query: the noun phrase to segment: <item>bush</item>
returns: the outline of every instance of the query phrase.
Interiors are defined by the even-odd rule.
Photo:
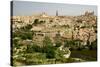
[[[56,46],[54,47],[59,47],[63,44],[60,42],[56,42]]]
[[[32,25],[28,24],[29,25],[25,26],[25,30],[26,29],[28,30],[32,28]]]
[[[55,52],[55,57],[56,61],[61,61],[61,63],[64,59],[64,55],[63,57],[64,53],[64,52],[60,50],[59,51],[59,47]]]
[[[19,34],[18,34],[20,38],[24,40],[28,39],[32,39],[33,37],[33,33],[31,32],[23,32]]]
[[[50,22],[53,22],[53,20],[50,20]]]
[[[52,43],[50,38],[46,36],[43,41],[43,45],[42,52],[45,53],[46,53],[46,57],[50,59],[55,57],[55,49]]]
[[[92,43],[93,44],[89,45],[89,49],[92,50],[96,50],[97,48],[97,43],[96,42],[92,42]]]
[[[53,46],[51,39],[47,36],[45,38],[44,36],[43,44],[44,48],[46,46]]]
[[[39,19],[35,19],[33,24],[36,25],[39,23]]]
[[[42,47],[41,49],[38,45],[34,44],[32,45],[27,45],[27,51],[26,49],[27,53],[28,53],[41,52],[42,52]]]
[[[54,51],[53,47],[47,47],[46,53],[46,57],[50,59],[53,58],[55,58],[55,49]]]
[[[97,48],[97,38],[95,41],[91,42],[91,45],[89,41],[88,41],[86,46],[91,50],[96,50]]]
[[[39,23],[41,24],[46,22],[41,20]]]
[[[32,39],[33,37],[34,32],[30,31],[30,30],[32,27],[33,26],[29,24],[26,26],[21,28],[17,31],[13,32],[13,38],[18,37],[24,40],[27,39]]]

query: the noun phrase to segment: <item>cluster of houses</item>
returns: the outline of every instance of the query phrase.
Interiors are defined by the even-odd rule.
[[[29,24],[33,25],[32,26],[31,32],[32,31],[36,32],[35,33],[33,36],[33,41],[39,41],[43,40],[43,37],[48,36],[53,40],[53,39],[56,35],[58,32],[58,30],[60,35],[63,39],[67,40],[65,39],[79,39],[83,41],[84,43],[84,45],[86,45],[86,41],[89,40],[91,42],[95,41],[97,37],[97,16],[94,15],[94,12],[91,12],[87,11],[83,14],[85,15],[75,16],[60,16],[58,15],[58,11],[56,11],[56,16],[48,16],[44,11],[42,14],[34,16],[35,15],[29,16],[12,16],[11,18],[12,26],[13,30],[20,29],[20,28],[28,25]],[[38,22],[43,22],[45,23],[34,25],[34,22],[37,18],[38,20]]]

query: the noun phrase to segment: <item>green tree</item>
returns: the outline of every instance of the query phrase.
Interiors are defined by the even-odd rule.
[[[50,59],[55,57],[55,49],[50,38],[46,36],[45,38],[44,36],[43,44],[43,48],[42,52],[46,53],[46,57]]]
[[[60,36],[60,32],[59,30],[55,37],[55,42],[56,46],[54,47],[60,47],[62,45],[61,34]]]
[[[50,46],[49,46],[47,47],[46,48],[46,57],[50,59],[53,58],[55,58],[55,51],[54,47]]]
[[[53,46],[52,43],[51,39],[47,36],[45,36],[43,42],[43,46]]]
[[[97,50],[97,39],[91,43],[92,44],[88,46],[90,50]]]

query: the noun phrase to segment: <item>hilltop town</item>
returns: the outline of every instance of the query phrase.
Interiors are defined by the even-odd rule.
[[[82,44],[83,42],[83,46],[84,44],[85,46],[88,39],[90,43],[96,40],[97,34],[96,36],[97,26],[97,16],[94,15],[94,12],[89,12],[87,11],[83,14],[85,15],[75,16],[59,16],[58,11],[56,11],[56,16],[48,16],[44,11],[42,14],[34,16],[33,15],[31,16],[12,16],[11,20],[12,18],[13,28],[12,26],[13,30],[13,31],[17,31],[16,30],[26,26],[28,25],[32,25],[32,28],[29,30],[34,31],[33,40],[38,39],[36,40],[40,40],[39,41],[43,39],[43,37],[48,36],[52,39],[53,42],[53,39],[56,35],[58,32],[59,30],[59,33],[63,40],[66,39],[64,40],[69,39],[78,39],[83,41]]]
[[[63,63],[76,62],[89,61],[93,60],[93,61],[97,60],[97,55],[96,57],[97,51],[96,53],[97,47],[97,16],[93,14],[95,13],[92,11],[87,11],[82,14],[83,15],[73,16],[60,16],[58,11],[56,11],[55,14],[55,16],[50,16],[46,13],[44,12],[38,15],[24,16],[13,16],[11,17],[12,31],[12,53],[13,51],[12,57],[13,61],[13,65],[23,65],[40,64],[52,64]]]

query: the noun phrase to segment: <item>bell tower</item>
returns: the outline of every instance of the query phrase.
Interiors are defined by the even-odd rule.
[[[58,16],[58,11],[56,11],[56,16]]]

